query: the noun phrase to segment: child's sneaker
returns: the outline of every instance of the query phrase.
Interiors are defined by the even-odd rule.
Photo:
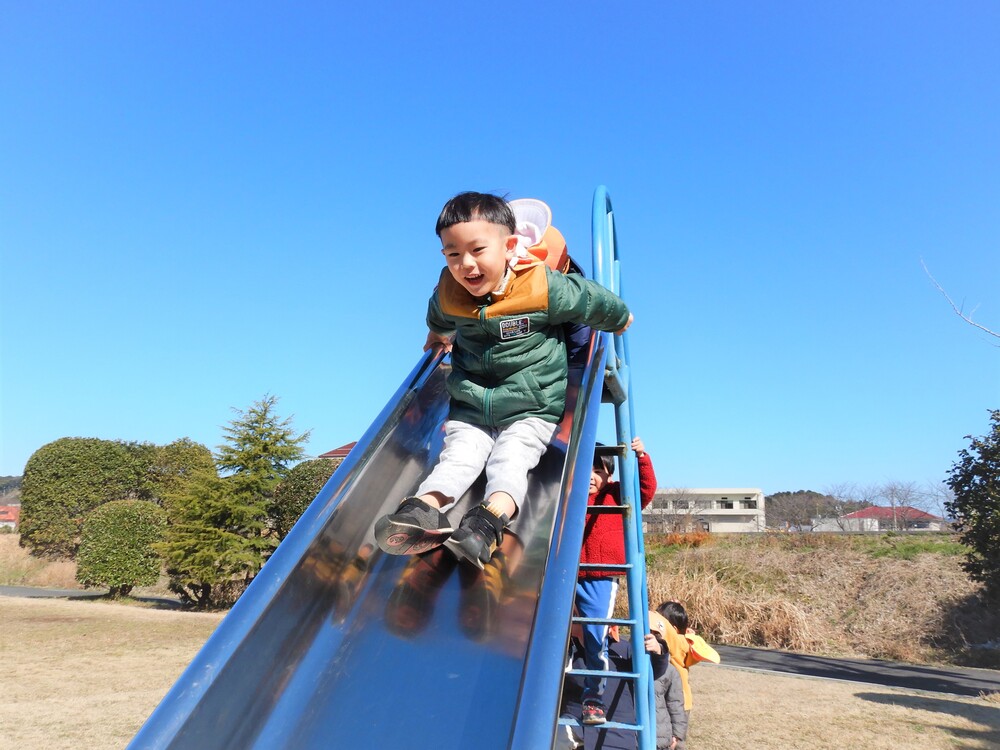
[[[435,508],[415,497],[407,497],[395,513],[381,517],[376,523],[374,529],[376,540],[381,550],[390,554],[399,555],[417,554],[427,551],[440,544],[454,531],[446,517],[439,509]]]
[[[458,529],[445,543],[458,557],[466,559],[481,569],[490,559],[494,551],[503,539],[503,532],[509,522],[509,518],[504,514],[497,516],[485,505],[480,505],[469,511],[463,518]]]
[[[606,709],[602,702],[594,700],[585,700],[582,709],[582,723],[586,725],[606,724]]]
[[[457,564],[455,558],[442,549],[438,549],[428,554],[415,557],[407,563],[400,580],[390,595],[386,605],[385,618],[387,626],[393,633],[403,636],[411,636],[423,630],[431,618],[436,600],[442,588]]]

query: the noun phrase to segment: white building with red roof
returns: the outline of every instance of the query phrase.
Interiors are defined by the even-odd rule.
[[[812,531],[843,532],[925,531],[940,531],[945,529],[947,523],[943,518],[910,506],[885,507],[881,506],[872,506],[835,518],[817,519]]]

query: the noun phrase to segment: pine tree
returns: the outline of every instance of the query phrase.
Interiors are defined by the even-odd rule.
[[[275,412],[277,397],[266,396],[245,411],[236,410],[237,416],[224,431],[226,443],[218,447],[216,466],[226,476],[204,471],[184,489],[166,499],[169,521],[165,542],[159,548],[166,560],[172,590],[201,607],[226,605],[234,602],[258,572],[277,543],[268,514],[277,486],[290,470],[290,465],[304,456],[302,445],[309,433],[297,434],[291,425],[291,419],[282,419]]]
[[[290,470],[292,465],[305,456],[302,444],[309,438],[309,432],[297,435],[291,425],[291,418],[281,419],[274,411],[279,398],[266,394],[260,401],[256,402],[246,411],[234,410],[238,415],[224,431],[227,443],[218,447],[217,464],[221,472],[229,472],[240,491],[257,495],[263,498],[271,498],[277,486]]]

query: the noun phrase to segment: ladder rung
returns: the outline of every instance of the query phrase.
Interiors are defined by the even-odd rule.
[[[564,673],[577,676],[616,677],[624,679],[637,680],[640,675],[635,672],[627,672],[608,670],[569,669]]]
[[[602,456],[607,455],[623,457],[626,455],[627,446],[623,444],[616,444],[612,445],[596,445],[594,451],[595,455]]]
[[[605,370],[605,376],[604,385],[602,393],[602,403],[611,403],[617,405],[623,404],[627,399],[625,387],[618,372]]]
[[[630,509],[630,506],[626,505],[587,505],[587,513],[595,513],[599,514],[604,513],[622,513]]]
[[[586,725],[593,729],[621,729],[635,731],[639,731],[642,729],[639,725],[619,722],[607,721],[605,723],[597,725]],[[557,723],[561,726],[570,726],[581,727],[583,726],[580,721],[574,718],[566,717],[560,717]]]
[[[627,571],[633,567],[632,563],[620,564],[585,563],[579,563],[579,570],[623,571]]]
[[[601,624],[637,627],[637,622],[632,619],[610,618],[571,617],[572,623],[585,624]]]
[[[627,390],[622,378],[620,369],[611,370],[607,368],[605,369],[604,388],[602,394],[602,402],[616,404],[616,405],[624,403],[627,399]]]

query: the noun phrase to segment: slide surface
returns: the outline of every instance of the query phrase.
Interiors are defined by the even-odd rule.
[[[414,490],[432,467],[440,450],[448,403],[444,380],[450,369],[446,359],[426,354],[130,744],[129,748],[267,748],[395,748],[444,750],[506,748],[533,750],[550,746],[555,727],[601,394],[606,334],[595,334],[579,384],[571,383],[566,415],[552,445],[529,480],[530,511],[519,514],[516,529],[524,549],[508,548],[509,578],[496,607],[489,593],[497,578],[495,569],[482,574],[443,551],[416,557],[393,557],[373,548],[372,524]],[[482,478],[449,514],[456,521],[482,494]]]

